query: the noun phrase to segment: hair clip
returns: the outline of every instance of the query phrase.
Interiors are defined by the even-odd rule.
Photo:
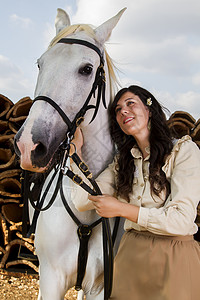
[[[150,106],[152,105],[152,102],[151,97],[147,99],[147,105]]]

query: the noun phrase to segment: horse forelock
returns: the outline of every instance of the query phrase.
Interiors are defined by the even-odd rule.
[[[49,48],[53,47],[60,39],[66,37],[70,35],[78,32],[83,31],[97,42],[99,41],[96,38],[94,30],[92,27],[86,24],[76,24],[74,25],[68,26],[61,30],[53,39],[50,43],[49,46]]]
[[[84,31],[84,32],[98,43],[99,43],[95,34],[95,30],[90,25],[86,24],[75,24],[77,25],[72,25],[65,28],[60,31],[53,39],[50,43],[48,49],[52,48],[53,46],[57,44],[59,40],[63,38],[71,35],[78,32]],[[117,69],[113,61],[107,52],[103,44],[102,46],[104,50],[107,66],[111,92],[111,99],[110,99],[112,102],[113,97],[118,85],[119,85],[119,81],[117,78],[115,71]]]

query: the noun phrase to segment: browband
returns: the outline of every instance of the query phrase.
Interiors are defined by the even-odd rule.
[[[90,48],[94,50],[99,56],[102,63],[104,64],[104,60],[103,55],[99,49],[98,47],[91,43],[90,42],[78,39],[67,38],[64,38],[60,39],[57,43],[74,44],[79,44]]]

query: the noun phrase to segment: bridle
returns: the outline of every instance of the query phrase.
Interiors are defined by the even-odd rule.
[[[101,191],[87,166],[79,157],[76,152],[71,157],[69,153],[71,141],[77,128],[84,119],[85,113],[90,109],[94,109],[94,113],[91,122],[94,120],[97,114],[101,99],[105,108],[106,108],[105,95],[105,77],[103,53],[93,44],[87,41],[77,39],[63,38],[57,42],[59,43],[70,44],[79,44],[90,48],[98,54],[100,58],[100,63],[97,69],[94,82],[90,92],[85,102],[82,107],[76,115],[73,121],[71,122],[68,117],[58,104],[50,98],[46,96],[37,96],[33,102],[40,101],[47,101],[59,114],[68,127],[68,128],[65,140],[61,144],[62,153],[63,153],[57,182],[55,190],[47,206],[43,208],[44,202],[49,189],[58,171],[57,167],[45,190],[40,201],[38,200],[36,205],[32,198],[30,191],[26,187],[29,179],[26,170],[24,175],[24,179],[22,183],[22,193],[24,200],[24,215],[28,214],[28,198],[35,209],[32,223],[28,231],[29,222],[24,216],[23,225],[23,234],[30,236],[35,230],[38,217],[40,212],[48,209],[53,204],[59,191],[63,203],[66,209],[78,227],[77,231],[80,242],[78,262],[78,266],[76,287],[77,291],[81,289],[86,267],[87,259],[87,253],[89,237],[91,236],[92,230],[95,226],[102,222],[104,256],[104,300],[107,300],[110,296],[112,288],[113,264],[113,247],[119,223],[119,218],[116,219],[112,237],[111,235],[109,222],[107,218],[101,218],[89,225],[83,224],[79,221],[70,208],[64,196],[62,185],[63,176],[66,175],[92,195],[102,195]],[[90,188],[82,179],[82,178],[72,172],[66,165],[69,156],[74,161],[85,176],[91,182],[93,189]],[[96,105],[89,104],[90,100],[98,89],[97,96]]]

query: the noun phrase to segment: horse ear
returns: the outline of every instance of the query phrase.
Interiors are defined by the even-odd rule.
[[[110,19],[105,22],[101,25],[95,29],[95,33],[98,41],[103,45],[105,41],[107,41],[110,36],[111,33],[113,29],[116,25],[124,12],[127,9],[125,8],[124,8],[116,15]]]
[[[55,20],[56,34],[57,35],[60,31],[66,27],[70,26],[70,19],[67,13],[63,10],[59,8],[57,10],[57,15]]]

